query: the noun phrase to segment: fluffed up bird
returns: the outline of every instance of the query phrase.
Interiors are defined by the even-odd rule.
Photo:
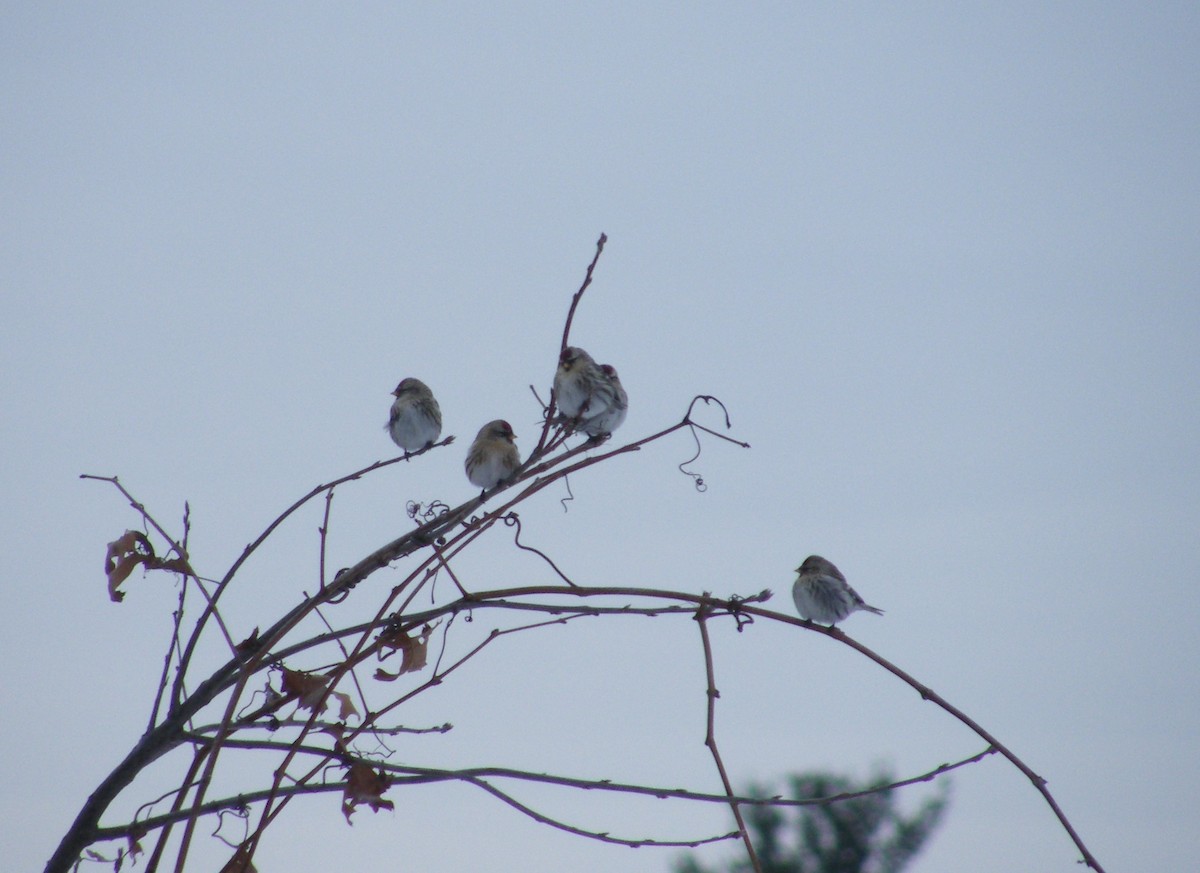
[[[580,427],[584,432],[593,437],[599,437],[613,433],[625,420],[628,410],[628,396],[614,367],[608,364],[602,364],[600,370],[604,381],[594,394],[590,406],[598,407],[594,413],[589,409]]]
[[[589,354],[581,348],[569,346],[562,350],[553,383],[558,409],[566,418],[580,420],[598,411],[593,407],[593,398],[607,382],[600,368]]]
[[[848,583],[843,575],[834,564],[820,556],[814,555],[807,557],[797,570],[798,575],[793,586],[793,597],[798,612],[802,618],[832,626],[856,611],[863,610],[882,615],[884,610],[866,604]]]
[[[410,377],[402,379],[392,393],[395,399],[391,407],[389,419],[385,427],[394,442],[407,453],[425,447],[435,441],[441,433],[442,421],[440,408],[429,387],[418,379]]]
[[[515,436],[510,424],[503,420],[495,420],[483,426],[469,449],[465,462],[466,475],[471,483],[485,490],[492,488],[516,471],[520,464],[520,455],[514,442]]]

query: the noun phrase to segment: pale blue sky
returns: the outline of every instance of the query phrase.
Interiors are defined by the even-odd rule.
[[[405,499],[465,500],[464,445],[485,420],[508,417],[528,451],[538,414],[527,385],[548,386],[566,307],[602,230],[611,237],[573,338],[619,370],[632,398],[624,439],[674,422],[698,391],[721,396],[750,452],[709,443],[698,466],[711,488],[702,496],[674,469],[693,449],[683,436],[577,477],[569,515],[550,491],[523,508],[526,534],[583,582],[749,593],[770,586],[784,611],[793,568],[812,551],[832,558],[885,617],[855,616],[845,628],[970,713],[1043,775],[1093,852],[1109,870],[1182,870],[1194,859],[1200,724],[1200,459],[1200,58],[1200,14],[1189,4],[508,5],[384,4],[7,5],[0,15],[0,354],[4,444],[1,572],[10,589],[0,643],[7,669],[0,831],[12,869],[39,869],[86,796],[143,729],[175,598],[165,579],[134,580],[124,605],[108,603],[101,566],[105,544],[136,521],[114,492],[77,474],[116,474],[167,523],[191,501],[193,563],[216,576],[281,508],[315,484],[395,453],[382,428],[392,386],[406,374],[430,383],[460,444],[338,492],[330,560],[341,567],[405,530]],[[419,704],[410,723],[455,723],[454,733],[405,741],[400,758],[416,764],[482,763],[711,790],[718,786],[703,743],[703,680],[694,624],[628,620],[520,636]],[[965,729],[828,639],[759,625],[743,635],[716,628],[722,748],[736,783],[815,768],[865,775],[879,762],[906,776],[983,748]],[[675,853],[600,846],[541,828],[467,786],[394,790],[395,814],[360,813],[349,830],[329,797],[297,806],[261,847],[257,869],[439,869],[667,871]],[[1075,852],[1038,795],[1016,771],[995,758],[957,775],[949,815],[915,873],[1076,870]],[[315,585],[317,514],[289,526],[227,603],[231,624],[247,632]],[[531,791],[521,796],[582,825],[633,837],[692,838],[727,828],[726,812],[659,803],[596,803]],[[463,561],[462,575],[479,588],[550,580],[497,536]]]

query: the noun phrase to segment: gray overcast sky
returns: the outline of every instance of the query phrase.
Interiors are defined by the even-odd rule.
[[[281,508],[315,484],[395,453],[382,428],[392,386],[412,374],[433,386],[458,445],[338,491],[329,548],[336,568],[405,531],[404,500],[470,496],[460,466],[466,443],[484,420],[508,417],[528,451],[539,413],[527,385],[548,386],[566,307],[602,230],[611,240],[574,327],[578,343],[618,366],[632,399],[624,439],[677,421],[695,392],[721,396],[750,452],[706,442],[701,495],[674,468],[693,451],[685,436],[576,477],[570,514],[547,492],[522,510],[527,534],[582,582],[748,593],[770,586],[786,611],[792,569],[811,551],[829,556],[886,616],[855,615],[845,628],[967,711],[1040,772],[1108,870],[1182,870],[1194,863],[1198,718],[1200,195],[1200,15],[1192,4],[505,4],[7,4],[0,16],[0,345],[3,441],[0,573],[9,587],[0,645],[7,667],[0,828],[11,870],[39,869],[89,792],[143,730],[175,595],[166,579],[134,577],[124,605],[109,604],[100,565],[105,544],[137,521],[115,492],[77,474],[115,474],[173,527],[190,500],[193,564],[216,576]],[[453,733],[404,740],[398,759],[435,765],[490,764],[709,790],[719,785],[703,744],[704,684],[694,624],[627,620],[516,636],[405,715],[410,724],[455,723]],[[807,769],[914,774],[981,749],[981,741],[868,662],[819,636],[759,624],[743,635],[716,628],[722,750],[737,784]],[[349,830],[328,796],[297,805],[261,847],[257,869],[667,870],[675,852],[608,847],[545,829],[465,785],[394,790],[395,813],[360,813]],[[1075,870],[1076,853],[1031,785],[1000,759],[958,773],[948,818],[915,871]],[[243,634],[315,586],[317,514],[308,514],[251,565],[226,617]],[[689,838],[726,829],[727,813],[661,801],[601,803],[530,790],[521,797],[584,826],[632,837]],[[463,561],[461,577],[476,588],[551,580],[497,536]],[[228,850],[206,843],[198,856],[218,870]]]

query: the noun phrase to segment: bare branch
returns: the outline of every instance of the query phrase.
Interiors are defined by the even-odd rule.
[[[655,846],[660,847],[693,848],[704,844],[736,838],[737,834],[728,834],[685,841],[665,841],[646,838],[642,839],[634,839],[615,837],[610,834],[585,830],[548,817],[517,801],[513,798],[482,779],[467,778],[466,781],[479,787],[536,821],[572,834],[602,842],[623,845],[631,847]]]
[[[297,796],[340,791],[347,814],[359,803],[391,808],[380,796],[388,787],[457,781],[484,791],[535,821],[583,838],[629,846],[689,846],[741,837],[753,868],[762,873],[741,807],[830,804],[929,780],[999,753],[1031,780],[1092,869],[1104,873],[1037,774],[977,723],[905,672],[840,631],[763,608],[772,592],[722,597],[643,586],[579,586],[548,553],[524,543],[519,505],[561,481],[572,499],[569,477],[687,429],[696,452],[678,467],[703,491],[706,481],[690,466],[700,458],[708,436],[747,449],[749,444],[694,419],[699,405],[718,408],[727,432],[732,423],[726,405],[712,395],[695,395],[680,420],[622,446],[603,438],[567,445],[574,435],[556,419],[553,389],[546,404],[530,385],[543,417],[538,443],[510,478],[454,507],[438,501],[406,504],[413,527],[328,578],[327,563],[334,491],[338,486],[452,443],[452,436],[412,453],[374,463],[312,489],[273,519],[209,589],[189,564],[190,507],[185,503],[182,541],[172,538],[115,477],[82,476],[113,484],[141,517],[143,528],[156,530],[178,557],[163,563],[144,533],[128,533],[137,550],[109,576],[113,597],[130,565],[179,571],[183,582],[147,731],[87,800],[47,866],[48,873],[64,873],[97,840],[128,839],[131,853],[144,835],[156,833],[146,871],[156,873],[171,843],[177,873],[184,871],[199,821],[215,815],[218,839],[226,816],[236,814],[247,828],[234,858],[248,865],[262,835]],[[722,782],[721,794],[488,767],[445,771],[390,763],[393,753],[385,738],[402,733],[446,732],[451,725],[413,729],[392,723],[404,704],[455,677],[459,670],[504,637],[582,620],[622,615],[666,620],[687,615],[698,624],[706,674],[706,744]],[[988,746],[980,753],[902,780],[830,797],[798,799],[737,796],[717,745],[715,666],[708,621],[731,618],[739,632],[764,619],[827,635],[875,662],[982,737]],[[567,822],[515,799],[503,780],[728,806],[736,817],[738,832],[683,841],[622,837]],[[316,590],[265,620],[243,643],[233,643],[217,604],[250,557],[299,509],[323,493]],[[543,559],[562,582],[470,592],[460,579],[454,561],[501,523],[513,530],[513,546]],[[133,821],[118,827],[99,826],[108,806],[148,767],[181,745],[192,755],[174,790],[139,808]],[[221,762],[248,754],[275,759],[271,773],[244,793],[217,799],[208,797]],[[212,634],[212,617],[232,656],[200,682],[189,676],[201,639]],[[602,233],[581,285],[571,298],[559,349],[568,346],[575,316],[608,240]],[[193,582],[207,602],[185,634],[183,626],[187,588]],[[401,652],[400,670],[377,669],[372,683],[359,676],[359,667],[372,659],[380,662]],[[401,561],[405,570],[379,588],[364,581]],[[491,616],[500,625],[464,640],[478,617]],[[445,601],[447,585],[436,585],[443,571],[457,588],[457,599]],[[208,708],[222,713],[200,728],[191,725]],[[439,654],[429,667],[427,648],[441,631]],[[355,596],[354,610],[325,609]],[[344,702],[336,721],[324,712],[338,700]],[[172,840],[173,827],[182,821],[184,833]],[[170,797],[170,810],[150,814]],[[359,753],[369,746],[380,761]],[[345,779],[331,778],[335,769],[345,770]],[[121,848],[116,865],[129,855]]]
[[[201,635],[206,621],[214,609],[217,601],[231,582],[242,565],[284,521],[313,498],[344,483],[357,480],[374,471],[421,455],[435,448],[444,447],[453,443],[455,437],[449,436],[418,450],[392,459],[376,462],[324,485],[316,486],[286,509],[270,523],[256,539],[247,545],[219,583],[206,610],[199,618],[186,646],[179,675],[180,679],[184,674]],[[173,695],[174,704],[178,706],[182,698],[182,690],[178,678]]]
[[[707,608],[702,605],[696,612],[695,619],[699,627],[703,649],[707,684],[706,691],[707,696],[705,745],[709,748],[720,777],[749,860],[756,873],[763,873],[761,865],[751,839],[717,745],[715,734],[715,703],[719,693],[715,684],[715,674],[710,640],[707,628]]]
[[[595,254],[586,271],[585,277],[580,287],[573,296],[564,326],[562,340],[560,344],[560,352],[568,346],[570,333],[576,309],[582,296],[591,284],[595,268],[607,242],[607,235],[602,232],[597,241]]]
[[[596,252],[586,271],[582,284],[572,297],[565,322],[560,347],[560,352],[567,347],[576,310],[583,295],[592,282],[594,271],[607,241],[607,234],[601,233],[596,245]],[[534,453],[539,454],[549,448],[547,440],[553,426],[557,401],[553,388],[551,388],[548,404],[544,406],[544,423]]]

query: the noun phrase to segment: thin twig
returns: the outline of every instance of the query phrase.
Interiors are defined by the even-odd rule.
[[[602,232],[597,241],[595,254],[586,271],[585,277],[580,287],[573,296],[565,323],[560,348],[560,352],[568,346],[570,333],[576,309],[582,296],[591,284],[595,268],[607,242],[607,235]]]
[[[331,505],[335,490],[331,487],[326,493],[324,513],[321,525],[318,530],[319,534],[319,564],[318,573],[319,587],[322,591],[326,586],[326,561],[327,543]]]
[[[392,785],[421,785],[457,781],[504,779],[590,791],[640,795],[649,797],[728,805],[732,799],[740,805],[785,808],[825,806],[868,795],[889,792],[901,787],[929,781],[948,772],[976,763],[997,752],[991,747],[953,763],[939,765],[926,773],[862,790],[817,798],[795,798],[716,794],[673,788],[624,783],[606,779],[585,779],[499,767],[481,767],[452,770],[418,767],[375,760],[370,762],[372,766],[388,774]],[[170,812],[135,820],[127,824],[102,829],[97,838],[112,839],[127,836],[136,830],[149,831],[178,822],[185,814],[175,809]],[[227,740],[228,746],[234,748],[284,751],[293,748],[294,744],[275,740]],[[325,761],[340,760],[340,752],[326,747],[302,745],[297,750]],[[206,809],[231,807],[238,797],[244,801],[265,799],[266,791],[256,795],[239,794],[236,798],[208,801]],[[204,740],[201,734],[187,734],[187,739]],[[285,790],[280,792],[294,794],[307,792]]]
[[[185,548],[172,537],[149,513],[143,504],[136,500],[128,490],[124,487],[116,476],[108,477],[89,474],[81,474],[80,479],[108,482],[114,486],[129,502],[132,507],[141,514],[144,521],[152,526],[168,544],[182,562],[185,570],[174,570],[184,576],[185,580],[190,577],[196,580],[197,588],[208,603],[206,611],[215,611],[215,602],[204,587],[199,576],[192,568]],[[236,653],[236,646],[219,613],[215,615],[220,630],[231,652]],[[182,669],[177,675],[177,685],[182,676]]]
[[[441,569],[445,570],[463,597],[469,597],[468,592],[463,586],[444,555],[443,548],[437,542],[433,542],[432,548],[438,559]]]
[[[573,584],[544,553],[520,543],[520,525],[513,508],[545,488],[595,464],[629,452],[686,427],[702,450],[700,432],[748,448],[746,444],[692,419],[697,404],[718,405],[730,429],[728,409],[712,395],[696,395],[681,421],[641,440],[611,449],[591,441],[566,449],[567,430],[554,421],[555,396],[543,408],[543,424],[537,447],[508,481],[452,510],[425,518],[416,529],[388,543],[329,581],[325,574],[326,548],[333,488],[377,469],[418,455],[434,446],[365,468],[314,490],[284,511],[243,552],[210,594],[189,566],[184,579],[194,578],[208,603],[183,647],[178,618],[171,649],[180,654],[166,715],[157,723],[165,686],[162,681],[148,732],[89,798],[46,870],[63,871],[92,840],[110,838],[114,831],[99,828],[99,819],[113,799],[156,759],[182,744],[194,745],[191,770],[176,793],[170,822],[160,815],[132,823],[122,835],[130,836],[153,820],[163,827],[151,866],[156,869],[173,822],[188,822],[177,857],[177,870],[186,863],[196,822],[207,813],[263,802],[260,821],[238,850],[248,861],[266,827],[299,795],[343,788],[340,784],[315,784],[332,762],[345,766],[346,744],[366,735],[380,737],[398,729],[385,727],[380,720],[414,697],[437,686],[500,637],[588,617],[619,614],[653,617],[688,612],[698,621],[705,658],[708,696],[706,741],[724,785],[724,795],[700,795],[682,790],[598,783],[492,768],[458,771],[427,771],[384,763],[374,765],[397,785],[456,779],[481,788],[535,819],[586,837],[630,845],[665,845],[652,840],[630,841],[566,825],[524,806],[487,780],[498,778],[527,779],[584,788],[719,802],[731,806],[754,868],[760,867],[739,807],[753,803],[789,804],[833,802],[931,778],[999,751],[1034,783],[1094,870],[1102,871],[1062,813],[1041,778],[967,716],[902,671],[835,628],[826,628],[753,606],[771,595],[723,598],[646,588],[582,588]],[[724,616],[734,618],[740,631],[756,617],[782,621],[833,637],[877,662],[984,738],[989,748],[971,758],[904,781],[831,798],[799,800],[741,798],[734,794],[715,739],[716,682],[707,620]],[[320,542],[319,593],[295,605],[263,634],[251,651],[237,652],[215,605],[246,560],[293,512],[323,491],[326,495]],[[375,712],[366,711],[358,726],[334,725],[318,716],[346,674],[358,685],[356,667],[387,648],[377,634],[388,627],[412,632],[445,617],[440,654],[427,679]],[[544,557],[569,586],[532,586],[470,593],[457,580],[449,563],[500,521],[517,527],[513,542]],[[319,657],[331,643],[341,654],[322,676],[326,684],[309,717],[276,720],[273,712],[297,699],[275,700],[241,720],[236,717],[253,676],[302,652]],[[285,753],[268,790],[221,801],[205,799],[222,747],[271,749]],[[325,618],[321,605],[343,599],[373,573],[427,549],[414,570],[382,597],[374,618],[349,628],[334,628]],[[540,612],[553,617],[492,631],[485,639],[444,668],[449,628],[457,616],[491,608],[513,613]],[[235,656],[188,694],[184,682],[208,617],[215,617]],[[418,613],[406,611],[441,566],[452,576],[462,598]],[[570,304],[559,349],[567,347],[579,302],[589,286],[607,239],[602,233],[584,279]],[[115,478],[83,476],[112,482],[186,562],[189,519],[185,508],[183,543],[177,545]],[[228,694],[220,723],[199,731],[186,731],[194,716]],[[294,631],[315,612],[328,630],[298,643],[291,640]],[[287,770],[300,755],[318,763],[296,780]],[[282,726],[296,735],[291,740],[246,738]],[[311,743],[313,732],[328,729],[335,738],[332,749]],[[494,499],[503,505],[485,512],[482,505]],[[358,694],[367,710],[362,686]]]
[[[572,297],[564,327],[560,348],[560,352],[567,347],[576,310],[583,295],[590,285],[592,281],[594,271],[607,241],[607,235],[602,232],[598,239],[594,256],[588,267],[582,284]],[[556,394],[552,387],[549,402],[545,405],[544,422],[534,453],[539,453],[547,448],[547,439],[552,429],[557,402]]]
[[[693,848],[706,844],[736,838],[737,834],[728,834],[687,841],[666,841],[650,839],[634,839],[615,837],[603,832],[589,831],[551,818],[521,803],[484,780],[468,778],[463,781],[477,786],[536,821],[562,831],[601,842],[622,845],[636,848],[648,846],[684,848]]]
[[[216,603],[244,563],[287,518],[313,498],[344,483],[357,480],[374,471],[423,454],[433,449],[450,445],[455,438],[451,435],[439,441],[426,446],[421,449],[395,458],[376,462],[326,484],[316,486],[288,507],[269,524],[256,539],[246,546],[242,553],[234,562],[219,583],[206,610],[201,615],[192,631],[184,652],[183,661],[172,696],[176,706],[183,698],[180,684],[203,630],[205,623],[215,608]]]
[[[187,793],[193,786],[196,775],[207,754],[207,749],[203,747],[197,747],[194,752],[188,770],[172,803],[172,813],[178,815],[183,805]],[[170,837],[172,825],[177,819],[171,819],[166,824],[162,832],[157,838],[154,849],[147,864],[146,873],[155,873],[157,869]]]
[[[707,686],[706,690],[707,698],[706,729],[705,745],[709,748],[720,777],[750,862],[756,873],[763,873],[761,865],[754,847],[717,745],[715,734],[715,704],[719,693],[715,684],[715,673],[710,639],[707,628],[708,609],[702,605],[696,612],[695,619],[699,627],[703,649]]]
[[[170,680],[170,669],[172,658],[181,653],[180,642],[180,631],[184,614],[188,586],[185,582],[179,586],[179,599],[177,607],[173,614],[173,624],[171,638],[164,659],[154,703],[146,730],[151,730],[158,721],[159,714]]]

